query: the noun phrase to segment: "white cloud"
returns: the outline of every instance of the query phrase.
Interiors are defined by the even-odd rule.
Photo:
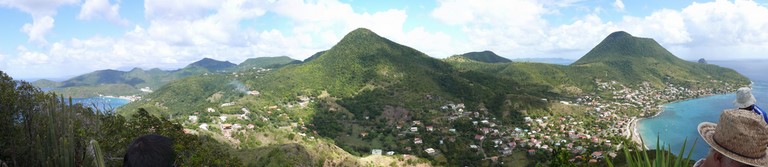
[[[19,30],[21,31],[29,35],[29,42],[36,42],[44,44],[47,43],[45,36],[54,26],[54,20],[52,17],[48,16],[44,16],[42,17],[34,17],[33,19],[33,23],[27,23]]]
[[[116,3],[114,4],[110,4],[109,0],[85,0],[85,2],[82,6],[77,19],[88,20],[99,18],[103,18],[120,25],[127,25],[128,21],[121,18],[119,14],[119,10],[120,6]]]
[[[45,35],[50,32],[51,28],[53,28],[53,24],[54,20],[51,16],[55,16],[59,7],[65,5],[70,5],[79,3],[80,0],[0,0],[0,6],[3,6],[17,9],[22,11],[31,15],[33,19],[33,23],[26,23],[21,29],[21,31],[27,33],[30,42],[35,42],[43,44],[48,43],[45,39]]]
[[[364,27],[394,41],[414,48],[434,57],[443,57],[470,51],[491,50],[507,58],[528,57],[560,57],[576,59],[582,56],[611,32],[623,30],[636,36],[653,38],[672,51],[685,59],[704,57],[709,59],[724,55],[745,58],[758,56],[768,51],[768,31],[761,31],[768,28],[768,9],[751,1],[721,1],[705,3],[694,3],[682,10],[660,9],[646,16],[626,16],[618,20],[608,21],[601,18],[609,10],[597,11],[573,18],[565,24],[555,24],[546,20],[548,15],[559,15],[558,9],[573,7],[581,8],[578,0],[566,0],[474,1],[440,0],[437,7],[430,14],[432,18],[460,31],[463,36],[457,37],[419,25],[407,30],[405,25],[409,18],[409,12],[403,9],[392,9],[373,12],[356,11],[348,4],[333,0],[304,1],[294,0],[247,2],[243,0],[209,1],[198,0],[188,1],[160,1],[148,0],[145,4],[145,14],[148,24],[144,26],[137,26],[123,35],[115,37],[92,37],[55,41],[40,50],[28,50],[20,46],[16,54],[0,55],[0,62],[14,66],[3,66],[16,74],[23,73],[27,76],[67,76],[106,68],[149,67],[178,68],[204,57],[227,60],[237,63],[251,57],[288,55],[295,59],[303,59],[318,51],[328,49],[350,31],[359,27]],[[119,14],[108,15],[119,10],[118,3],[112,4],[105,0],[87,0],[81,11],[82,19],[109,18],[120,18]],[[30,41],[45,41],[45,37],[54,25],[53,12],[43,12],[31,23],[24,26],[23,31],[30,35]],[[261,17],[270,12],[280,19],[279,24],[291,26],[286,29],[257,28],[259,24],[276,24],[262,23]],[[9,6],[9,1],[0,0],[0,5]],[[243,22],[256,23],[254,27]]]
[[[80,2],[80,0],[0,0],[0,5],[18,9],[26,13],[33,15],[33,17],[37,17],[50,16],[56,15],[57,10],[60,6],[67,5],[71,5],[76,4]]]
[[[652,13],[652,14],[643,18],[631,17],[624,17],[622,24],[622,29],[633,34],[634,36],[647,37],[653,38],[661,43],[668,44],[684,44],[692,41],[686,25],[684,22],[684,18],[679,12],[667,9],[663,9]]]
[[[175,20],[182,19],[186,20],[203,18],[212,11],[218,7],[221,2],[216,0],[145,0],[144,3],[145,13],[145,17],[149,19],[162,19]]]
[[[615,3],[614,1],[613,5],[616,9],[620,11],[624,11],[625,7],[624,2],[623,4],[622,0],[615,0]]]

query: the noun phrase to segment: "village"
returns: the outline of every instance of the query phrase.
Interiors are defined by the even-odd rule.
[[[567,114],[533,115],[524,117],[524,126],[517,127],[504,125],[484,108],[470,109],[462,103],[448,103],[434,110],[441,111],[442,117],[426,120],[413,119],[399,122],[396,126],[375,130],[355,131],[351,137],[366,138],[387,131],[396,132],[397,148],[370,148],[370,155],[432,156],[437,157],[456,149],[451,147],[466,147],[458,150],[471,150],[483,159],[493,162],[516,153],[523,152],[530,157],[539,154],[550,154],[559,149],[570,153],[569,161],[577,163],[598,163],[606,157],[617,157],[617,151],[628,144],[640,145],[639,136],[634,132],[636,121],[643,118],[652,116],[662,110],[662,105],[670,102],[733,91],[730,84],[714,80],[709,84],[716,85],[703,89],[691,89],[668,83],[665,89],[658,89],[645,82],[630,87],[613,81],[605,82],[596,81],[597,93],[580,96],[571,101],[551,101],[540,99],[554,105],[567,106],[576,106],[585,110],[581,116],[571,116]],[[315,101],[315,97],[303,96],[295,103],[280,105],[265,106],[256,110],[267,112],[256,113],[233,102],[224,103],[219,106],[208,108],[204,111],[210,121],[200,121],[203,114],[196,112],[188,117],[185,123],[185,132],[195,133],[206,131],[220,134],[232,143],[236,144],[240,143],[239,138],[233,136],[238,133],[246,133],[266,124],[289,130],[307,140],[315,140],[316,132],[305,126],[304,120],[292,119],[283,111],[306,107]],[[239,114],[222,114],[216,108],[240,108]],[[255,90],[247,91],[248,96],[259,96],[259,92]],[[623,143],[627,139],[635,143]],[[466,127],[461,122],[469,123]]]

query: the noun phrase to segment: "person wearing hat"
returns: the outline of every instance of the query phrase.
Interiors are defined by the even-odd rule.
[[[707,157],[696,162],[694,167],[726,167],[731,166],[735,167],[742,166],[768,166],[768,123],[761,118],[757,113],[735,110],[726,110],[721,114],[719,124],[707,122],[703,122],[698,125],[698,131],[700,135],[711,148],[710,152]]]
[[[755,104],[756,100],[751,91],[751,88],[745,87],[741,87],[743,88],[740,88],[736,91],[737,99],[733,101],[733,103],[736,107],[740,109],[754,112],[760,115],[762,119],[768,122],[768,113],[767,113]]]

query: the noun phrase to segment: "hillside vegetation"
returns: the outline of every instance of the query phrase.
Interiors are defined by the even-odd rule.
[[[629,85],[634,85],[644,82],[648,82],[653,85],[660,88],[670,83],[692,87],[703,86],[713,80],[730,82],[739,85],[748,85],[750,80],[731,69],[725,68],[714,65],[689,62],[676,57],[652,39],[635,37],[625,32],[620,31],[611,34],[579,60],[570,65],[560,65],[537,63],[518,62],[499,64],[491,64],[469,61],[463,61],[449,58],[445,60],[460,69],[482,72],[516,80],[547,84],[554,88],[554,92],[566,92],[570,89],[577,88],[586,92],[595,90],[595,81],[615,81]]]
[[[144,70],[140,68],[135,68],[129,71],[107,70],[101,70],[77,76],[61,82],[57,82],[48,80],[39,80],[32,83],[35,86],[42,88],[53,89],[50,91],[69,97],[81,98],[92,97],[102,95],[120,96],[143,95],[149,93],[139,89],[151,90],[156,90],[172,81],[192,76],[196,76],[262,69],[275,69],[290,64],[297,64],[301,62],[287,57],[283,56],[281,57],[262,57],[249,59],[238,65],[225,61],[220,61],[208,58],[205,58],[190,64],[181,69],[175,70],[161,70],[156,68],[148,70]]]
[[[513,131],[514,126],[534,130],[530,120],[524,121],[526,116],[547,116],[560,117],[559,121],[569,120],[584,121],[584,127],[605,128],[613,125],[599,119],[592,107],[567,104],[577,98],[610,92],[598,92],[599,83],[617,81],[609,85],[612,89],[646,83],[660,89],[672,84],[690,88],[712,86],[708,83],[721,82],[742,85],[748,84],[748,80],[734,71],[716,66],[683,61],[671,54],[651,39],[638,38],[622,32],[612,34],[581,59],[571,65],[560,65],[524,62],[500,62],[487,52],[481,56],[470,54],[440,60],[430,57],[419,51],[384,38],[367,29],[361,28],[349,33],[330,49],[316,54],[301,63],[290,63],[272,70],[247,68],[239,71],[191,77],[173,81],[141,99],[120,108],[117,113],[129,117],[142,108],[153,114],[186,123],[186,128],[230,144],[237,149],[233,151],[249,164],[281,164],[315,166],[322,164],[344,164],[358,166],[367,160],[358,158],[379,151],[391,151],[394,155],[411,155],[428,160],[431,164],[450,166],[485,166],[497,163],[492,157],[513,166],[537,165],[549,160],[555,153],[540,152],[532,154],[519,150],[504,153],[495,146],[504,145],[484,138],[486,137],[508,141],[521,141],[508,136],[492,135]],[[396,164],[415,164],[402,159],[392,160],[393,156],[380,156]],[[604,144],[590,146],[589,151],[605,150],[611,147]],[[619,142],[627,140],[617,135],[606,135],[607,139]],[[251,128],[227,129],[224,125],[247,125]],[[511,133],[528,135],[532,138],[545,138],[541,135],[521,133],[519,129]],[[588,143],[591,139],[574,139],[574,143]],[[625,114],[639,113],[632,109],[623,107]],[[489,132],[490,128],[498,128],[500,132]],[[545,124],[540,124],[542,129],[551,129]]]
[[[512,61],[506,58],[499,56],[493,52],[491,51],[483,51],[481,52],[471,52],[459,55],[455,55],[448,58],[447,59],[459,60],[464,59],[480,62],[489,63],[505,63],[512,62]]]

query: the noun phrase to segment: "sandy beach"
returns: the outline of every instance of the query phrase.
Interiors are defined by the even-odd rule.
[[[642,140],[641,139],[641,135],[638,131],[638,122],[646,118],[637,118],[633,117],[628,126],[628,129],[627,129],[630,133],[627,137],[631,139],[631,140],[639,145],[645,147],[646,149],[650,149],[645,145],[644,145]],[[664,112],[663,107],[664,106],[660,106],[661,110],[654,115],[648,118],[653,118],[659,115],[663,112]]]

